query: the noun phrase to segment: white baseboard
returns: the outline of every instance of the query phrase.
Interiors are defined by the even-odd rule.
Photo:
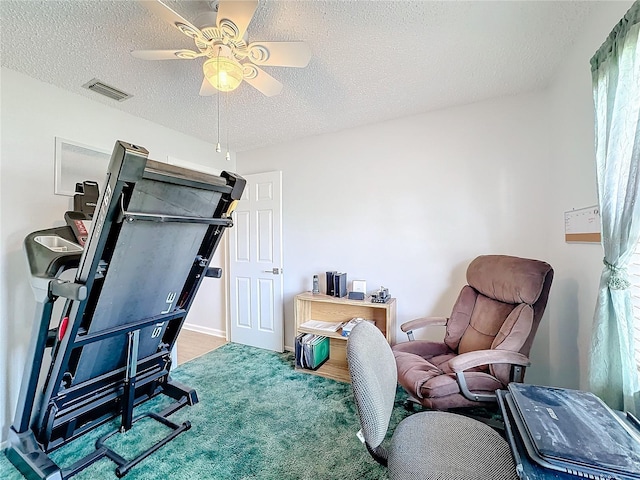
[[[227,339],[226,338],[226,332],[220,330],[193,324],[185,323],[182,328],[186,330],[192,331],[204,334]],[[285,351],[294,352],[295,350],[293,346],[285,345],[284,348]]]
[[[183,329],[200,333],[217,337],[224,338],[226,339],[226,332],[221,330],[202,326],[193,324],[185,323],[183,325]]]
[[[6,449],[9,445],[9,442],[7,441],[2,441],[4,442],[0,442],[0,451],[2,451]]]

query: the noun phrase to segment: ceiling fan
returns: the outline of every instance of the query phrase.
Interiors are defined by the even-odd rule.
[[[199,95],[206,96],[214,95],[218,91],[229,91],[235,89],[243,80],[266,96],[278,95],[284,87],[281,83],[258,66],[306,67],[311,57],[310,47],[304,42],[254,42],[247,44],[245,40],[245,33],[258,5],[258,0],[219,0],[217,14],[214,10],[200,14],[193,25],[160,0],[142,2],[147,9],[161,18],[195,41],[198,51],[185,49],[171,50],[138,50],[130,52],[134,57],[146,60],[190,60],[202,57],[206,58],[203,67],[204,76]]]

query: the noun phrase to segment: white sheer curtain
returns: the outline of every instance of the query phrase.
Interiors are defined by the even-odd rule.
[[[639,41],[640,19],[640,1],[636,1],[591,60],[595,108],[596,156],[598,191],[602,225],[602,241],[604,252],[604,264],[594,318],[589,372],[590,388],[613,408],[638,413],[640,409],[640,382],[634,355],[633,325],[634,319],[626,267],[640,237],[640,45]]]

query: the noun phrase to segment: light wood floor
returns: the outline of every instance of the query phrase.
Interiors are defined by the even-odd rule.
[[[178,351],[178,365],[182,364],[188,361],[198,357],[215,349],[227,343],[226,339],[189,330],[182,329],[178,337],[177,343]]]

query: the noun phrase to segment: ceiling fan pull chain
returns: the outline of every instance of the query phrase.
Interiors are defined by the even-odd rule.
[[[218,74],[217,79],[217,87],[218,91],[217,98],[217,139],[216,152],[221,153],[220,136],[220,94],[221,96],[220,87],[220,78]],[[219,57],[221,48],[219,46],[218,53],[216,60],[218,65],[217,68],[219,72]]]
[[[229,92],[225,92],[225,117],[227,118],[226,131],[226,153],[225,157],[226,161],[230,161],[229,142],[229,134],[231,122],[230,121],[230,115],[228,105],[228,100]]]

